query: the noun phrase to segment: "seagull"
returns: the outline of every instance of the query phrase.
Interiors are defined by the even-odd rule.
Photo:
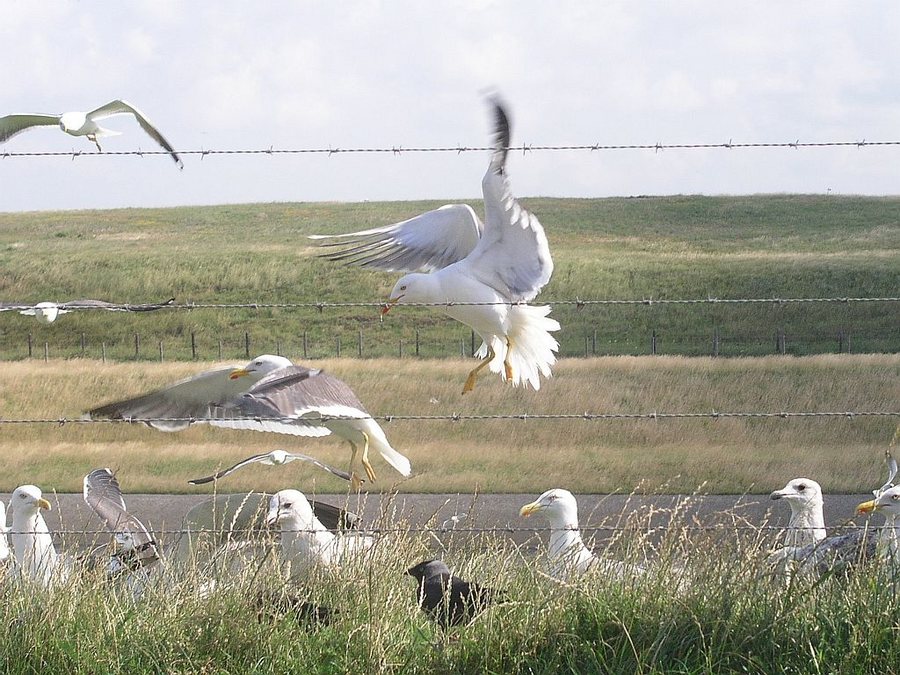
[[[361,462],[370,481],[375,481],[377,477],[368,457],[370,447],[378,451],[386,461],[406,478],[412,473],[409,459],[392,448],[381,427],[367,412],[349,386],[324,371],[295,365],[285,357],[263,354],[242,367],[229,366],[206,371],[149,394],[97,407],[84,414],[87,419],[123,419],[141,421],[161,431],[179,431],[195,423],[208,423],[212,426],[315,437],[334,434],[348,441],[352,450],[350,465],[352,486],[358,490],[362,482],[353,469],[361,445]]]
[[[561,329],[558,322],[548,317],[551,307],[527,305],[551,279],[553,264],[544,230],[537,218],[521,206],[511,192],[505,166],[510,139],[509,115],[496,97],[491,101],[494,114],[494,148],[488,169],[482,181],[485,210],[484,224],[467,204],[450,204],[393,225],[341,235],[311,235],[312,239],[329,240],[323,245],[343,247],[340,251],[324,254],[327,259],[393,272],[411,272],[397,281],[382,312],[382,316],[399,303],[437,303],[448,316],[472,328],[484,341],[476,355],[483,360],[467,376],[462,393],[473,391],[479,372],[487,366],[505,381],[540,389],[540,376],[550,377],[558,344],[550,333]]]
[[[306,566],[317,563],[327,566],[338,565],[363,553],[373,546],[375,540],[370,536],[355,532],[347,532],[335,533],[328,530],[315,515],[309,501],[302,492],[292,489],[278,491],[270,498],[266,524],[271,527],[280,525],[282,550],[285,560],[299,563]]]
[[[805,478],[795,478],[787,483],[783,489],[772,492],[769,497],[773,500],[786,500],[791,508],[791,517],[785,534],[784,549],[794,548],[817,543],[826,538],[823,508],[824,503],[821,487],[816,481]]]
[[[57,115],[40,113],[12,114],[0,118],[0,143],[6,142],[14,136],[35,126],[58,126],[66,133],[73,136],[84,136],[95,144],[98,151],[103,152],[97,138],[118,135],[122,133],[99,126],[98,121],[120,114],[131,114],[147,134],[168,152],[179,168],[183,168],[183,164],[172,146],[139,110],[124,100],[114,100],[90,112],[72,111]]]
[[[425,560],[408,569],[406,573],[418,581],[418,606],[443,628],[469,622],[493,602],[502,598],[502,594],[495,590],[474,582],[469,582],[452,575],[447,565],[442,560]]]
[[[308,455],[288,452],[282,449],[277,449],[268,453],[253,455],[215,474],[202,478],[189,480],[188,483],[196,485],[204,484],[218,480],[245,466],[256,463],[272,466],[280,466],[296,460],[310,463],[347,481],[351,481],[351,474],[332,467]]]
[[[6,562],[10,556],[10,551],[8,537],[9,527],[7,526],[6,507],[4,503],[0,501],[0,563]]]
[[[619,580],[643,574],[645,570],[641,566],[600,558],[594,555],[585,545],[579,531],[576,499],[568,490],[556,488],[545,492],[536,500],[520,508],[520,515],[525,518],[540,511],[550,521],[551,529],[549,547],[550,573],[553,577],[564,581],[572,576],[579,576],[594,568],[600,569],[604,573]]]
[[[24,485],[16,488],[12,495],[9,508],[12,512],[12,525],[10,529],[10,535],[20,576],[45,588],[49,587],[52,582],[60,580],[63,570],[59,556],[53,544],[49,530],[40,512],[42,510],[51,510],[51,504],[43,497],[41,489],[33,485]]]
[[[900,486],[888,488],[874,500],[874,509],[885,516],[885,526],[880,533],[878,543],[878,554],[893,564],[900,562],[900,522],[897,518],[900,514]]]
[[[21,315],[33,316],[40,322],[46,324],[52,323],[61,315],[77,309],[89,309],[93,308],[114,311],[142,312],[158,310],[174,303],[175,298],[173,297],[163,302],[150,304],[117,304],[104,301],[87,299],[77,300],[61,303],[46,301],[30,306],[26,304],[8,303],[0,303],[0,312],[18,310]]]
[[[127,570],[135,571],[144,568],[150,568],[160,560],[158,545],[144,524],[136,517],[128,512],[116,476],[107,468],[99,468],[84,476],[83,485],[83,497],[85,502],[113,534],[117,552],[111,557],[107,570],[110,575]]]

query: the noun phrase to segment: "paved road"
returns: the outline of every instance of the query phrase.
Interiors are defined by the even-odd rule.
[[[364,525],[377,528],[439,526],[454,514],[469,514],[458,526],[470,528],[499,528],[520,544],[544,534],[545,521],[538,515],[526,520],[518,516],[519,507],[537,498],[536,494],[435,494],[370,494],[349,498],[345,495],[318,495],[316,499],[342,506],[362,515]],[[639,513],[647,527],[659,528],[668,524],[675,514],[677,522],[706,527],[729,526],[734,523],[780,527],[787,524],[790,515],[787,504],[771,501],[767,495],[652,496],[578,495],[581,526],[599,540],[609,536],[612,527],[622,523],[622,514]],[[156,533],[181,529],[183,520],[190,509],[210,498],[202,495],[136,495],[126,495],[127,507]],[[45,517],[52,532],[98,531],[102,529],[100,522],[83,502],[80,494],[45,495],[54,507]],[[825,501],[825,521],[830,524],[844,523],[849,520],[862,524],[863,519],[853,517],[856,504],[872,495],[828,495]],[[64,548],[80,548],[87,545],[83,537],[65,537]],[[105,541],[109,539],[101,534],[87,539]],[[0,496],[8,505],[10,494]],[[173,535],[166,533],[164,541]]]

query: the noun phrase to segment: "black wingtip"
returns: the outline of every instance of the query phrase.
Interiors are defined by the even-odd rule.
[[[493,110],[494,124],[494,154],[492,160],[492,166],[497,173],[503,173],[503,170],[511,139],[511,125],[507,107],[498,94],[492,94],[487,98]]]

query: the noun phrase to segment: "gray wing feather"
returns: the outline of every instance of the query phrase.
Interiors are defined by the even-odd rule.
[[[60,120],[60,116],[47,114],[33,113],[35,114],[14,114],[0,117],[0,143],[4,142],[16,135],[34,126],[43,126],[58,125]]]
[[[128,512],[117,480],[112,472],[107,468],[95,469],[84,477],[83,496],[85,501],[112,532],[121,532],[128,531],[132,536],[136,546],[148,545],[154,540],[147,529],[140,520]]]
[[[165,301],[158,303],[134,304],[119,304],[98,300],[89,299],[73,300],[59,305],[60,308],[68,309],[77,308],[98,308],[113,311],[132,311],[137,312],[157,310],[170,305],[174,303],[175,298],[173,297]]]
[[[167,151],[179,167],[183,167],[183,163],[176,153],[173,147],[163,136],[154,125],[151,124],[147,117],[136,108],[125,101],[121,100],[114,100],[86,114],[89,119],[96,120],[101,119],[118,114],[132,114],[145,132]]]

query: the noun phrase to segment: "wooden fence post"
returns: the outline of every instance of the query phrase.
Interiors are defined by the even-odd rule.
[[[159,360],[162,363],[164,360],[164,349],[162,340],[160,340],[158,344]]]
[[[44,343],[44,360],[46,363],[49,359],[49,344],[46,340]]]
[[[27,341],[28,357],[32,359],[33,353],[33,337],[31,333],[29,333],[27,337]]]
[[[419,329],[415,329],[415,353],[416,357],[420,357],[420,336]]]
[[[81,356],[83,357],[85,356],[86,346],[86,337],[84,332],[81,332],[80,340],[81,352]]]
[[[221,361],[222,359],[222,341],[223,340],[219,339],[217,344],[217,348],[218,360]]]
[[[245,349],[245,354],[246,358],[250,359],[250,339],[249,332],[245,331],[244,341]]]
[[[591,345],[591,353],[595,356],[597,352],[596,350],[597,346],[597,331],[598,330],[594,329],[592,334]]]
[[[783,355],[786,353],[786,341],[785,334],[783,329],[779,328],[776,337],[776,351]]]
[[[191,351],[193,360],[197,360],[196,341],[195,334],[192,330],[191,335]]]
[[[399,358],[403,359],[403,341],[401,337],[399,340],[399,347],[398,352]]]
[[[105,342],[101,342],[101,359],[103,363],[106,363],[106,344]]]
[[[138,333],[134,333],[134,355],[135,359],[139,359],[140,343],[140,339]]]
[[[341,340],[340,336],[336,336],[336,355],[339,359],[341,356]]]
[[[358,357],[361,358],[363,357],[363,334],[362,329],[358,329]]]
[[[655,329],[653,329],[651,337],[651,355],[657,355],[657,335]]]

